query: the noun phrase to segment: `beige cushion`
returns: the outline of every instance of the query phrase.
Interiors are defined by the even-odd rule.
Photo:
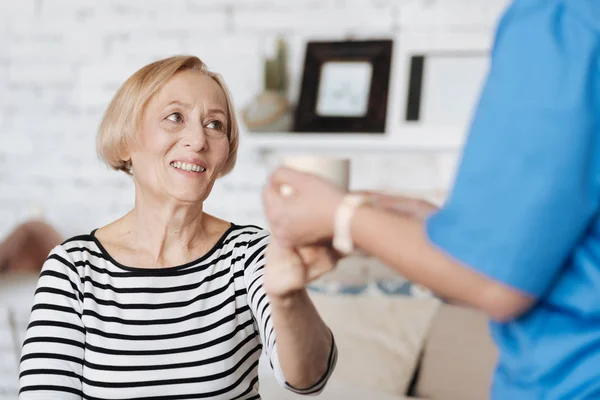
[[[324,389],[317,397],[318,400],[415,400],[415,399],[403,396],[394,396],[380,391],[348,384],[344,382],[338,382],[334,380],[330,380]],[[263,400],[309,400],[313,398],[312,396],[307,396],[294,393],[280,386],[274,378],[272,370],[265,365],[269,362],[264,358],[261,361],[265,367],[259,369],[259,391]]]
[[[433,400],[481,400],[488,399],[491,379],[497,357],[497,350],[491,339],[488,328],[487,317],[480,312],[467,308],[450,305],[442,305],[431,327],[425,345],[415,392],[416,396]]]
[[[429,327],[439,305],[439,301],[435,299],[419,299],[402,296],[325,294],[311,293],[311,297],[324,320],[333,331],[339,352],[337,365],[332,380],[381,391],[396,396],[405,394],[413,376]]]
[[[402,277],[394,270],[375,258],[367,256],[354,255],[340,260],[334,270],[320,278],[317,282],[319,284],[333,282],[341,284],[355,284],[366,283],[381,280],[397,280]]]

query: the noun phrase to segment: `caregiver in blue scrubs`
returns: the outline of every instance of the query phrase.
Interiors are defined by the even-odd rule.
[[[283,168],[276,170],[264,192],[265,208],[274,237],[286,246],[295,247],[338,237],[377,257],[406,277],[424,285],[450,301],[478,308],[490,316],[492,335],[500,351],[491,397],[497,400],[541,399],[548,400],[600,399],[600,223],[598,214],[600,191],[600,0],[515,0],[503,16],[498,27],[492,55],[492,66],[475,114],[454,187],[445,206],[427,216],[408,212],[394,212],[355,199],[316,177]],[[395,201],[398,209],[412,207],[411,200],[383,198],[385,202]],[[280,196],[279,187],[284,183],[295,189],[290,197]]]

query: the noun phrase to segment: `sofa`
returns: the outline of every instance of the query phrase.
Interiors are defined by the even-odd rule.
[[[447,400],[483,400],[488,398],[488,389],[497,354],[489,335],[485,316],[474,310],[444,303],[425,290],[402,279],[385,267],[373,266],[372,260],[354,260],[310,287],[309,293],[324,319],[334,332],[339,351],[338,365],[325,390],[317,398],[334,400],[372,399],[389,400],[412,399]],[[0,277],[0,400],[16,399],[17,390],[18,360],[37,277],[32,275],[12,275]],[[290,400],[303,398],[281,388],[275,381],[267,363],[263,361],[260,365],[260,390],[264,400]]]
[[[334,333],[339,352],[337,366],[327,386],[318,398],[328,400],[378,399],[383,400],[421,399],[436,400],[484,400],[488,398],[491,379],[497,358],[497,352],[489,333],[488,320],[481,312],[462,306],[448,304],[435,297],[431,292],[400,277],[389,268],[373,259],[356,257],[343,260],[334,272],[324,277],[309,287],[309,294],[322,317]],[[279,387],[263,362],[260,373],[262,398],[268,400],[290,400],[303,398]]]
[[[357,380],[353,382],[337,377],[337,368],[324,391],[317,398],[325,400],[406,400],[410,399],[437,400],[484,400],[489,398],[489,389],[492,375],[497,357],[497,351],[489,335],[486,317],[479,312],[465,307],[440,303],[427,331],[416,365],[410,372],[410,385],[404,394],[392,393]],[[261,365],[261,392],[264,400],[295,400],[303,397],[285,391],[277,385],[267,368]],[[357,348],[355,352],[364,354],[365,350]],[[341,353],[339,363],[343,357]]]

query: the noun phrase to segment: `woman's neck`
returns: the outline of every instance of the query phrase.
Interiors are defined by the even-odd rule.
[[[209,226],[213,222],[213,217],[203,213],[202,203],[185,205],[177,204],[166,204],[154,205],[146,201],[136,201],[135,208],[125,216],[123,221],[128,228],[125,234],[132,248],[142,252],[146,257],[143,257],[155,267],[163,267],[181,264],[195,257],[208,250],[207,242],[210,242],[211,230]]]

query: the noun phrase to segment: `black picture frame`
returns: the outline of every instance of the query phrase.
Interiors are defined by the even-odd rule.
[[[314,133],[322,132],[335,133],[385,133],[392,58],[393,41],[389,39],[378,40],[307,42],[300,96],[295,111],[293,127],[293,132]],[[339,65],[352,63],[362,68],[364,76],[370,70],[370,78],[368,92],[368,101],[363,99],[364,111],[360,116],[352,115],[320,115],[317,111],[319,88],[322,83],[323,67],[328,63]],[[364,69],[367,64],[371,67]]]
[[[404,120],[408,122],[420,122],[422,111],[422,96],[424,81],[428,78],[424,75],[427,60],[431,58],[442,58],[446,57],[459,58],[488,58],[490,53],[483,51],[439,51],[417,54],[413,54],[410,59],[408,87],[406,102],[406,107],[404,115]]]

